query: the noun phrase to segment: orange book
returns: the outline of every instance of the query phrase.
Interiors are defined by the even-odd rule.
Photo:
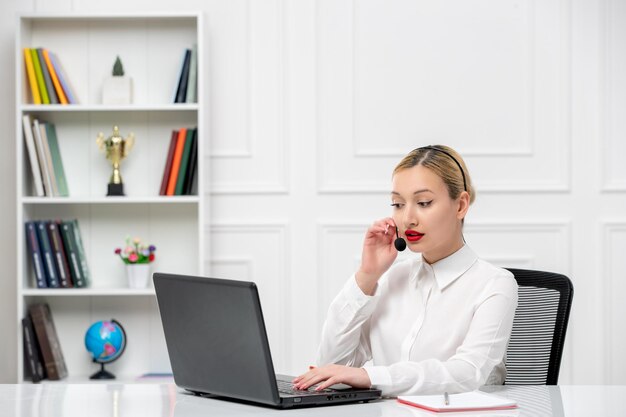
[[[33,101],[33,104],[42,104],[41,98],[38,87],[31,53],[29,48],[23,48],[25,62],[28,80]]]
[[[43,53],[46,65],[49,71],[54,87],[58,97],[61,104],[68,104],[68,101],[62,88],[59,82],[57,75],[53,66],[50,60],[48,50],[43,48]]]
[[[186,136],[187,128],[182,128],[179,132],[173,159],[172,164],[166,195],[170,196],[174,195],[181,162]]]

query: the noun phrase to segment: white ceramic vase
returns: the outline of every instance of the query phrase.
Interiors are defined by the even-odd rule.
[[[128,282],[129,288],[140,289],[147,288],[149,283],[150,275],[150,263],[144,263],[140,264],[126,264],[126,271]]]

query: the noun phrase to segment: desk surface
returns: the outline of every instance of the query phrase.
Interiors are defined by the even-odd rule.
[[[75,416],[104,417],[144,417],[237,416],[271,416],[294,417],[308,416],[365,417],[414,417],[443,415],[425,411],[399,403],[391,398],[366,404],[343,405],[283,411],[220,400],[197,397],[189,394],[172,384],[22,384],[18,385],[0,385],[0,408],[2,416],[13,417],[71,417]],[[515,410],[474,413],[445,413],[445,417],[476,416],[521,417],[626,416],[626,386],[497,386],[483,389],[518,401],[519,409]]]

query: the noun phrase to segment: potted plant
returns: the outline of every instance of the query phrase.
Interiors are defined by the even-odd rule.
[[[155,259],[156,246],[152,245],[142,245],[140,238],[134,238],[126,237],[126,245],[124,249],[120,248],[115,248],[115,254],[119,256],[126,266],[126,271],[128,282],[130,288],[145,288],[148,286],[150,274],[150,265]]]
[[[113,66],[112,75],[108,77],[104,80],[102,94],[103,104],[112,105],[117,105],[132,104],[132,78],[125,76],[124,69],[120,58],[118,55]]]

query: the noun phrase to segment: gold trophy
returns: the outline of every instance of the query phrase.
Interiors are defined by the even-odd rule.
[[[120,172],[120,162],[128,155],[134,144],[134,134],[130,133],[126,138],[122,138],[119,131],[118,126],[113,126],[113,135],[105,139],[104,134],[100,132],[96,141],[101,151],[105,153],[107,158],[113,166],[113,171],[108,184],[108,189],[107,196],[124,196],[123,184]]]

